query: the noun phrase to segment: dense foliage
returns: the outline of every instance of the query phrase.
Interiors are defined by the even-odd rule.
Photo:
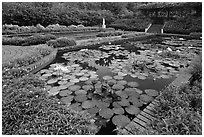
[[[96,35],[98,37],[104,37],[117,36],[121,35],[125,32],[121,31],[109,31],[107,32],[101,32]]]
[[[51,40],[47,42],[47,45],[55,48],[64,47],[75,46],[76,44],[75,40],[73,39],[71,39],[67,37],[61,37],[55,40]]]
[[[143,31],[143,33],[146,27],[147,29],[147,26],[152,22],[148,19],[143,19],[141,18],[137,19],[139,18],[136,18],[132,19],[119,19],[109,25],[109,26],[114,28],[117,29],[132,31]]]
[[[202,18],[188,17],[189,18],[184,17],[186,18],[180,18],[176,20],[171,20],[166,23],[164,29],[164,33],[173,33],[186,34],[190,34],[192,32],[202,32]]]
[[[51,34],[44,34],[46,35],[39,34],[35,34],[32,36],[22,38],[24,37],[7,37],[3,36],[2,39],[2,44],[5,45],[9,45],[24,46],[29,46],[33,45],[44,44],[48,41],[52,39],[56,39],[56,36]]]
[[[66,106],[60,105],[56,99],[47,97],[47,96],[43,88],[44,83],[37,78],[32,76],[16,79],[11,80],[8,85],[4,81],[3,83],[2,117],[2,134],[13,135],[66,135],[75,134],[79,135],[90,134],[94,134],[98,131],[93,127],[92,127],[90,122],[91,118],[87,115],[67,109]]]
[[[38,24],[35,26],[26,26],[10,25],[6,24],[2,26],[2,34],[8,35],[11,34],[16,34],[33,33],[46,33],[53,32],[51,33],[66,32],[70,32],[87,31],[98,31],[101,29],[98,27],[85,27],[81,24],[76,26],[77,25],[73,25],[67,26],[57,24],[49,25],[46,27],[41,26],[43,25]]]
[[[3,7],[2,16],[3,20],[3,24],[13,24],[23,26],[28,26],[37,25],[38,23],[44,26],[44,27],[49,25],[52,24],[68,25],[74,25],[83,24],[84,26],[88,26],[101,25],[102,23],[102,18],[106,18],[106,24],[107,24],[111,23],[114,19],[119,17],[120,15],[124,16],[132,12],[138,4],[136,3],[127,3],[103,2],[65,2],[67,3],[59,2],[52,3],[46,2],[38,2],[22,3],[24,2],[8,3],[4,2],[2,6]]]

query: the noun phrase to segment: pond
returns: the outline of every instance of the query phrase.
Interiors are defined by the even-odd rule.
[[[199,42],[201,41],[192,41],[181,39],[177,39],[157,37],[152,39],[141,41],[128,41],[116,44],[110,43],[106,45],[98,45],[79,50],[65,51],[58,53],[56,59],[49,65],[38,73],[40,79],[45,80],[47,84],[46,88],[50,96],[54,96],[59,99],[60,103],[64,104],[71,109],[88,113],[93,116],[95,125],[97,126],[99,130],[98,134],[116,134],[114,129],[124,127],[142,111],[160,92],[178,76],[179,70],[188,66],[190,61],[196,54],[200,47]],[[197,43],[198,47],[188,48],[193,43]]]

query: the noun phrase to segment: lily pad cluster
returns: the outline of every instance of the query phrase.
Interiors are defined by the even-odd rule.
[[[85,74],[95,74],[95,72],[86,71],[82,69],[76,74],[67,76],[69,74],[65,68],[61,69],[62,76],[60,75],[54,79],[52,75],[47,75],[46,74],[51,74],[58,70],[56,67],[60,69],[60,64],[52,65],[50,69],[45,69],[41,71],[42,75],[46,76],[48,80],[47,81],[48,87],[47,85],[49,95],[53,96],[58,95],[60,96],[60,103],[66,105],[67,107],[76,111],[83,111],[97,118],[96,123],[104,123],[98,122],[102,120],[107,121],[111,120],[117,127],[124,127],[132,120],[129,116],[135,116],[139,114],[143,106],[154,100],[153,99],[160,93],[158,91],[151,89],[147,89],[143,91],[139,88],[139,83],[133,81],[127,82],[129,81],[124,80],[124,76],[127,76],[122,73],[118,73],[118,75],[112,76],[107,75],[103,77],[101,81],[97,78],[93,79],[89,79],[85,81],[82,85],[77,82],[71,81],[70,77],[75,79],[81,77]],[[79,66],[75,64],[71,67],[78,68]],[[51,86],[54,84],[52,83],[58,83],[58,85]],[[69,69],[70,73],[73,71]]]

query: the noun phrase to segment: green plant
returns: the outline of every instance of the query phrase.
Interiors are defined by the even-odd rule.
[[[71,135],[75,134],[79,135],[88,134],[94,134],[98,131],[90,126],[90,120],[93,119],[84,113],[77,112],[67,109],[66,106],[59,104],[57,99],[53,98],[48,98],[46,93],[43,89],[44,83],[36,78],[38,77],[29,76],[24,78],[16,79],[11,80],[9,85],[4,85],[2,99],[3,97],[2,104],[2,134],[11,135]]]
[[[143,33],[145,29],[151,21],[148,19],[136,18],[138,19],[119,19],[110,24],[109,26],[114,28],[117,29],[125,30],[130,31],[143,31]]]
[[[55,40],[51,40],[47,42],[47,45],[55,48],[60,47],[75,46],[76,44],[75,40],[73,39],[71,39],[66,37],[63,37],[59,38]]]
[[[97,34],[97,37],[104,37],[117,36],[121,35],[125,32],[121,31],[109,31],[107,32],[101,32]]]
[[[25,39],[23,44],[21,45],[26,46],[33,45],[44,44],[48,41],[52,39],[56,39],[56,36],[51,34],[42,35],[40,34],[36,34],[34,35],[29,37]]]
[[[200,79],[201,81],[202,73],[202,55],[201,51],[199,55],[198,55],[191,61],[190,66],[190,73],[194,75],[192,77],[194,78],[191,78],[195,80],[196,79]]]

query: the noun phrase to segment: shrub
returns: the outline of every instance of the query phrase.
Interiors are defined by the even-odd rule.
[[[109,25],[109,27],[114,27],[112,28],[118,29],[130,31],[143,31],[144,33],[145,28],[152,22],[148,19],[119,19]]]
[[[190,17],[188,18],[180,18],[176,20],[171,20],[166,23],[164,28],[164,32],[167,33],[171,33],[186,34],[190,34],[192,32],[202,32],[202,19],[200,18]]]
[[[97,37],[104,37],[117,36],[121,35],[125,32],[121,31],[109,31],[107,32],[101,32],[97,34]]]
[[[191,32],[190,35],[192,38],[198,38],[202,37],[202,33],[200,32]]]
[[[44,44],[48,41],[52,39],[56,39],[56,36],[51,34],[42,35],[40,34],[36,34],[34,35],[29,37],[25,39],[24,44],[23,42],[22,46],[37,45],[40,44]]]
[[[75,46],[76,44],[75,40],[73,39],[72,39],[65,37],[61,37],[55,40],[51,40],[46,43],[48,44],[46,45],[51,46],[55,48],[60,47]]]
[[[13,84],[5,86],[4,84],[2,99],[3,97],[2,104],[2,134],[11,135],[54,135],[72,135],[76,134],[79,135],[88,134],[88,135],[97,133],[96,129],[90,126],[91,122],[90,121],[92,118],[85,113],[77,112],[67,109],[67,107],[59,104],[57,99],[53,98],[49,98],[43,88],[44,83],[35,77],[29,76],[15,80],[14,78],[11,83]]]
[[[12,38],[3,36],[2,39],[2,45],[12,45],[21,46],[24,42],[25,38],[19,37],[10,37]]]
[[[200,54],[191,61],[190,66],[190,73],[193,74],[192,80],[193,78],[194,80],[197,79],[201,79],[202,75],[202,54],[200,51]]]

